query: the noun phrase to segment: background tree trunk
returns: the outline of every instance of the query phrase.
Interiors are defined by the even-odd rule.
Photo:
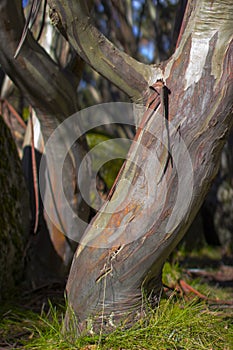
[[[0,62],[5,72],[12,80],[24,95],[28,102],[35,110],[40,121],[43,137],[45,142],[60,123],[77,110],[77,98],[76,89],[81,77],[84,62],[78,57],[76,57],[75,73],[73,72],[67,61],[67,67],[61,68],[34,38],[30,30],[28,33],[20,54],[16,60],[14,56],[22,34],[24,26],[24,17],[21,2],[16,0],[10,2],[5,0],[0,0],[0,10],[2,18],[5,19],[0,21]],[[64,169],[64,190],[75,212],[81,211],[85,221],[89,216],[89,210],[80,197],[76,182],[76,171],[82,158],[86,151],[86,143],[84,138],[78,140],[74,148],[79,151],[72,153],[72,148],[69,152]],[[59,214],[60,222],[56,221],[57,226],[50,225],[52,233],[54,239],[59,240],[62,234],[64,245],[68,252],[72,245],[71,252],[64,263],[63,270],[61,266],[60,271],[66,271],[72,258],[76,245],[68,244],[63,232],[69,236],[69,223],[67,223],[63,208],[63,203],[54,203],[51,195],[50,200],[50,206],[56,209]],[[32,251],[36,251],[40,258],[36,260],[35,258],[36,254],[32,254],[31,258],[35,259],[33,265],[37,266],[38,262],[42,262],[40,271],[37,279],[33,269],[32,275],[33,279],[41,280],[49,256],[53,255],[50,249],[47,250],[43,248],[44,242],[42,237],[33,236],[32,241]],[[57,184],[55,180],[56,174],[52,172],[48,175],[55,181],[51,182],[51,192],[58,192]],[[47,234],[44,219],[41,224]],[[76,232],[77,237],[73,237],[74,240],[84,232]],[[51,243],[49,237],[47,237],[48,246]]]
[[[1,184],[0,199],[0,212],[1,210],[0,222],[0,299],[8,297],[17,284],[22,280],[24,268],[24,260],[26,245],[27,240],[28,242],[29,222],[29,198],[18,154],[10,131],[4,122],[2,116],[0,116],[0,147],[1,151],[0,164],[0,180]]]

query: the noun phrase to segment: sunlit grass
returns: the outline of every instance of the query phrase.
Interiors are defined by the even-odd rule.
[[[137,324],[131,329],[126,332],[122,332],[118,331],[106,337],[104,349],[112,348],[143,349],[211,349],[213,344],[218,344],[213,348],[218,349],[230,349],[233,344],[229,332],[230,322],[225,320],[221,320],[216,312],[212,312],[207,309],[204,303],[193,303],[178,302],[171,299],[169,300],[163,300],[156,312],[149,312],[146,318]]]
[[[33,350],[37,349],[50,350],[61,349],[65,350],[72,349],[92,350],[99,349],[131,349],[182,350],[193,350],[197,349],[216,350],[233,350],[233,309],[224,304],[221,308],[218,304],[214,305],[204,300],[199,300],[193,293],[188,298],[178,291],[177,287],[180,279],[184,279],[194,288],[212,300],[216,299],[229,300],[233,295],[226,289],[219,288],[204,283],[199,279],[193,279],[188,277],[178,264],[173,264],[166,262],[163,271],[163,284],[174,287],[162,298],[158,307],[154,310],[148,305],[145,317],[136,323],[129,329],[119,328],[109,334],[84,335],[78,338],[72,333],[64,334],[63,327],[66,306],[56,306],[49,302],[49,307],[42,310],[40,314],[27,310],[26,307],[17,308],[7,305],[1,310],[0,333],[0,348]]]
[[[76,339],[74,334],[64,335],[62,331],[63,323],[63,319],[65,308],[57,308],[50,305],[49,311],[40,315],[27,311],[19,310],[9,311],[4,313],[1,318],[0,330],[0,337],[1,341],[12,345],[12,349],[103,349],[170,349],[185,349],[189,350],[196,349],[215,349],[228,350],[233,349],[233,325],[231,319],[218,311],[211,311],[204,302],[200,302],[196,299],[189,303],[182,298],[177,298],[174,292],[170,298],[162,299],[158,308],[155,310],[148,309],[146,316],[135,324],[132,328],[125,330],[120,328],[107,335],[103,335],[87,336]]]

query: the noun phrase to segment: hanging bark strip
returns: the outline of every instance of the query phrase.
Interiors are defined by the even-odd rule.
[[[1,101],[15,118],[16,118],[20,125],[25,129],[26,129],[26,125],[22,118],[21,117],[15,109],[8,101],[4,99],[4,100]]]
[[[35,199],[35,217],[34,222],[33,233],[36,234],[38,229],[39,217],[39,190],[38,186],[37,167],[35,154],[34,135],[34,129],[33,122],[32,111],[30,107],[30,116],[31,136],[31,149],[32,165],[33,183]]]
[[[147,110],[144,114],[141,122],[139,126],[134,140],[137,141],[139,136],[146,126],[149,120],[157,110],[160,105],[162,109],[162,114],[164,118],[167,136],[167,159],[161,176],[158,183],[160,183],[162,179],[165,174],[170,161],[173,168],[173,160],[171,150],[170,140],[169,125],[169,97],[170,91],[165,84],[163,80],[159,79],[150,88],[153,92],[151,96],[148,99],[146,105]]]
[[[163,80],[158,80],[155,84],[150,87],[153,90],[160,96],[160,101],[162,108],[165,125],[166,129],[167,137],[167,158],[162,175],[161,176],[158,183],[160,183],[162,179],[165,174],[169,164],[170,161],[173,168],[173,160],[171,150],[170,140],[169,125],[169,97],[170,91],[166,85],[165,84]]]
[[[20,41],[14,55],[15,60],[17,58],[20,52],[26,38],[28,31],[33,25],[35,21],[39,10],[41,5],[41,1],[43,0],[33,0],[30,9],[29,14],[26,21]],[[39,35],[40,37],[40,34]]]
[[[43,30],[44,28],[46,16],[46,12],[47,0],[44,0],[44,3],[42,12],[42,16],[40,28],[39,32],[36,39],[37,43],[39,41],[42,35]]]

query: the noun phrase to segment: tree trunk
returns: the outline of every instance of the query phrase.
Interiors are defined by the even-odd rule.
[[[232,57],[233,49],[232,34],[233,2],[199,0],[188,3],[176,51],[168,61],[157,67],[150,67],[150,78],[146,69],[147,85],[153,85],[151,99],[160,99],[160,106],[148,117],[149,111],[145,112],[124,166],[110,197],[104,207],[87,229],[75,254],[67,285],[69,308],[66,315],[66,328],[73,327],[73,310],[77,319],[75,324],[77,333],[91,326],[94,331],[104,326],[105,332],[127,316],[127,323],[132,323],[143,308],[143,288],[150,297],[153,304],[158,302],[161,291],[161,270],[167,257],[184,235],[199,209],[217,172],[221,150],[232,125],[232,102],[233,92]],[[79,29],[85,22],[84,11],[75,13],[75,5],[72,14],[68,16],[68,34],[73,46],[89,61],[92,53],[82,41],[83,32]],[[108,44],[104,49],[104,39],[88,24],[84,35],[96,36],[100,42],[101,58],[105,53],[110,61],[114,51]],[[118,84],[115,75],[118,69],[118,59],[121,53],[111,59],[114,63],[114,72],[111,77]],[[61,5],[57,10],[63,21],[63,25],[67,25],[65,14],[67,9]],[[128,58],[122,57],[121,74],[127,75]],[[163,125],[167,126],[168,131],[163,133],[163,144],[159,141]],[[122,84],[122,90],[131,91],[130,83]],[[72,15],[79,21],[79,14],[82,18],[81,24],[72,21]],[[139,167],[132,166],[138,159],[142,159]],[[125,179],[132,185],[127,188],[123,185]],[[167,87],[162,88],[159,79],[163,80]],[[167,93],[167,99],[162,99],[162,91]],[[146,153],[141,151],[142,144],[147,149]],[[158,169],[158,158],[163,167]],[[144,98],[148,93],[148,87],[144,92]],[[164,121],[165,117],[169,118],[169,124]],[[95,61],[90,61],[96,70]],[[72,30],[69,26],[73,22]],[[65,2],[56,1],[60,4]]]
[[[18,283],[22,280],[24,267],[24,256],[29,230],[29,198],[24,179],[20,162],[12,136],[2,117],[0,115],[0,147],[1,151],[0,166],[0,180],[1,184],[0,201],[1,220],[0,223],[0,243],[1,247],[0,254],[0,298],[7,298]]]
[[[77,86],[81,78],[84,63],[77,55],[77,61],[75,67],[75,73],[71,71],[68,67],[61,69],[52,59],[38,42],[34,38],[31,32],[29,31],[17,59],[13,58],[17,47],[20,41],[24,26],[25,21],[20,0],[14,0],[10,1],[4,0],[0,0],[0,10],[1,14],[0,29],[0,58],[1,66],[6,74],[8,75],[25,96],[31,106],[36,110],[38,119],[40,120],[43,137],[45,142],[61,122],[74,113],[77,109],[77,97],[76,92]],[[74,146],[80,151],[73,153],[73,149],[69,150],[64,168],[63,179],[63,186],[67,197],[75,212],[80,212],[86,220],[89,215],[88,208],[83,202],[77,189],[76,176],[76,171],[82,158],[86,151],[86,143],[83,137]],[[50,220],[48,223],[52,231],[53,238],[59,240],[62,235],[65,248],[69,249],[72,244],[66,240],[64,233],[75,240],[79,239],[83,232],[76,231],[75,237],[71,237],[70,226],[67,222],[63,207],[63,203],[58,202],[54,204],[52,195],[50,196],[48,205],[59,213],[59,220],[50,218],[55,225],[50,225]],[[34,241],[35,249],[40,252],[42,260],[45,252],[37,242],[41,241],[34,237]],[[60,189],[55,180],[51,182],[50,193],[58,192]],[[54,180],[56,177],[52,170],[49,175]],[[71,255],[67,260],[73,259]]]

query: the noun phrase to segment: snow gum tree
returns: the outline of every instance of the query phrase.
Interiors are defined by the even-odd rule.
[[[233,1],[188,0],[175,51],[167,61],[152,65],[141,63],[125,52],[120,50],[101,33],[93,23],[91,15],[92,1],[72,0],[48,0],[52,21],[65,37],[77,54],[81,69],[84,62],[125,92],[134,103],[146,105],[144,112],[137,115],[137,131],[126,160],[104,205],[78,239],[79,244],[74,256],[66,288],[69,306],[66,315],[66,328],[75,327],[77,334],[91,327],[95,332],[102,326],[106,332],[124,319],[130,325],[143,311],[143,293],[147,294],[152,304],[157,305],[161,292],[161,273],[165,260],[189,228],[203,201],[217,172],[221,150],[232,126],[233,68]],[[23,18],[18,1],[0,0],[0,8],[5,20],[1,22],[0,39],[0,61],[7,74],[24,91],[31,103],[36,109],[47,139],[56,126],[77,110],[75,90],[81,76],[59,69],[29,33],[18,59],[13,58],[23,27]],[[76,159],[76,167],[80,161]]]

